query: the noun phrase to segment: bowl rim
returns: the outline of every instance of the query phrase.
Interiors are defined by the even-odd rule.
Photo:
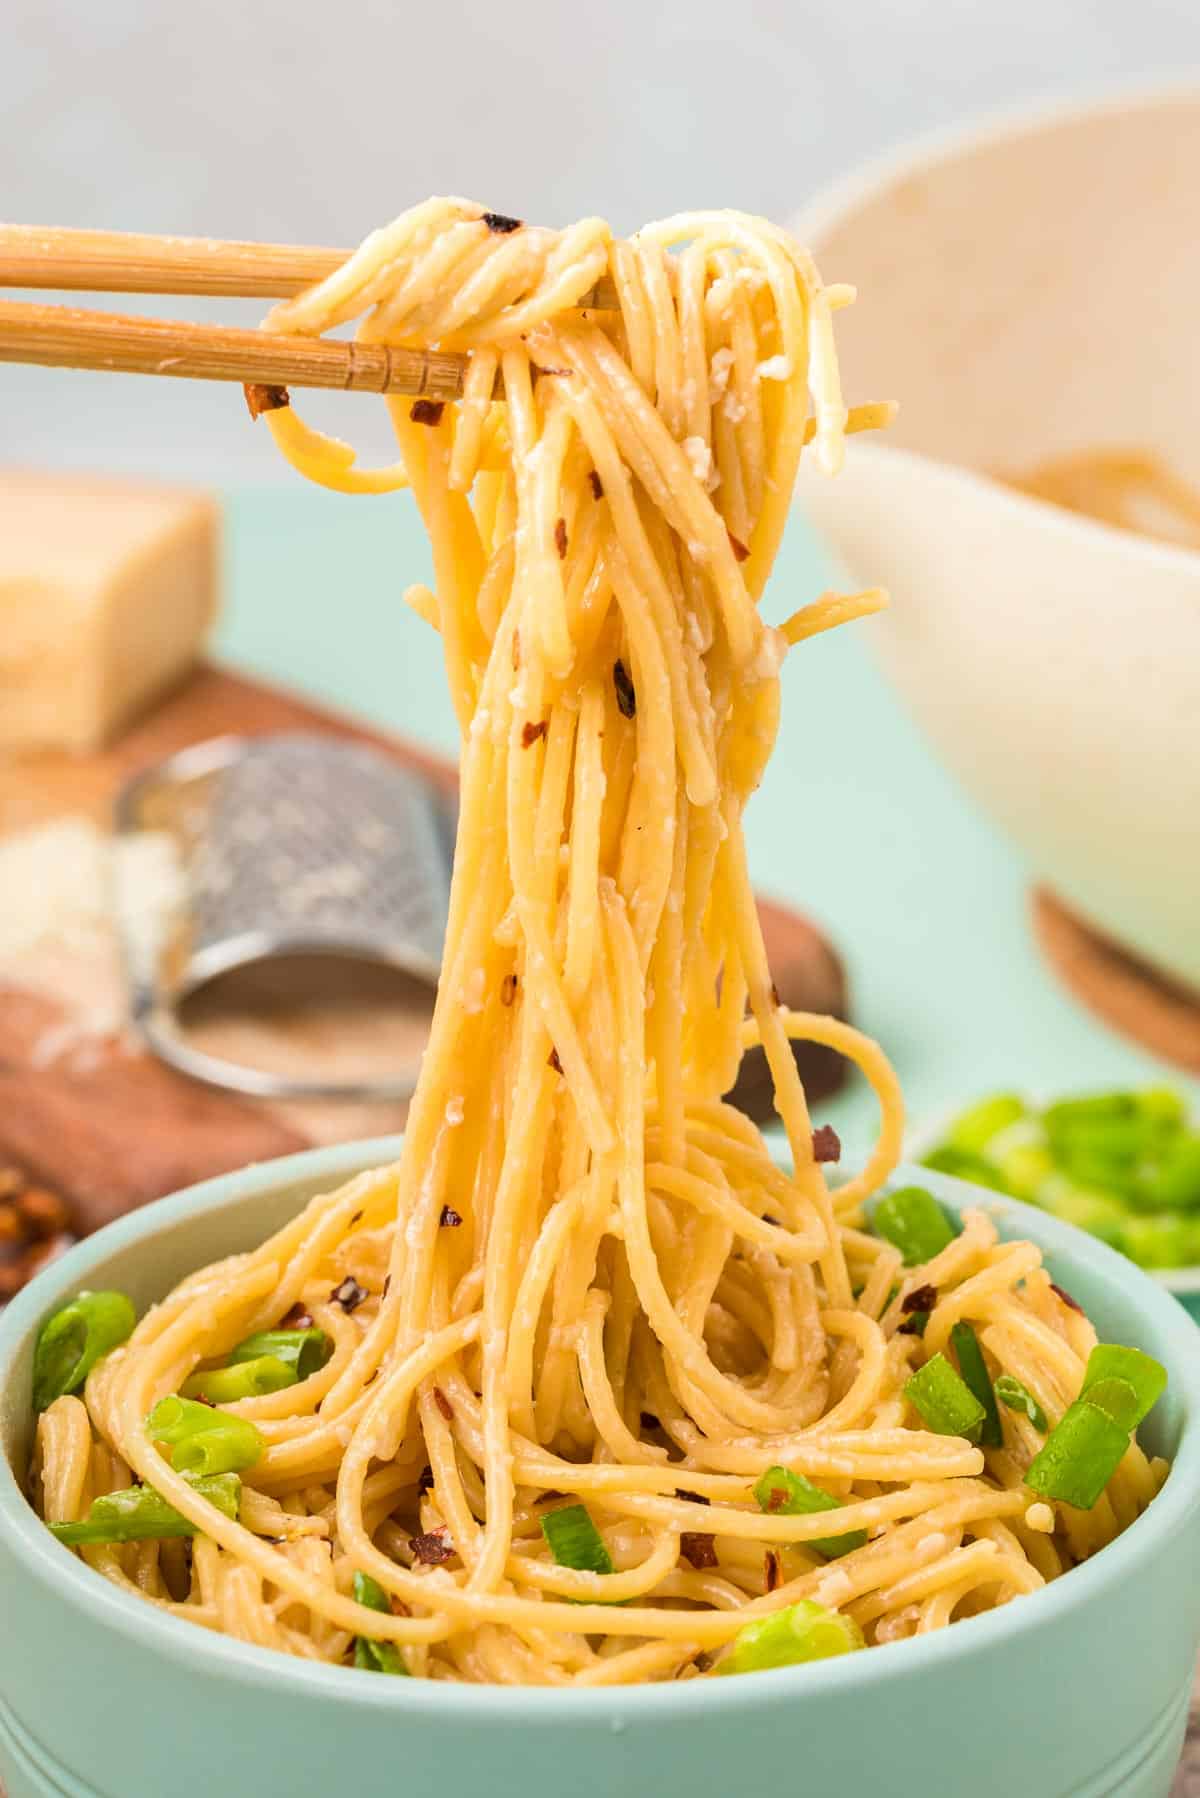
[[[1200,107],[1200,77],[1193,71],[1183,74],[1142,75],[1131,80],[1122,77],[1051,91],[990,107],[980,112],[913,134],[867,158],[846,173],[826,183],[791,214],[788,229],[808,244],[879,189],[916,173],[956,159],[965,151],[1031,135],[1049,127],[1132,110],[1150,110],[1190,101]]]
[[[1091,542],[1111,556],[1116,547],[1137,561],[1140,570],[1153,565],[1173,575],[1184,574],[1193,584],[1200,575],[1200,551],[1088,516],[1009,485],[983,470],[917,449],[881,441],[866,441],[861,435],[855,438],[845,468],[838,477],[869,474],[873,461],[883,466],[908,464],[921,470],[926,480],[937,479],[976,492],[985,492],[993,509],[1002,504],[1015,514],[1039,517],[1043,529]],[[794,496],[801,509],[827,477],[814,465],[802,465]]]
[[[1169,1478],[1149,1509],[1103,1551],[1037,1594],[934,1633],[809,1666],[798,1686],[795,1668],[760,1674],[751,1680],[704,1682],[704,1705],[726,1714],[768,1708],[780,1700],[820,1702],[822,1695],[854,1688],[866,1693],[892,1678],[920,1679],[972,1650],[983,1655],[1049,1621],[1050,1607],[1066,1617],[1133,1577],[1200,1507],[1200,1364],[1193,1323],[1177,1302],[1126,1259],[1077,1229],[1014,1200],[902,1162],[890,1179],[931,1184],[955,1210],[973,1202],[1027,1233],[1046,1250],[1125,1288],[1155,1322],[1170,1347],[1170,1379],[1184,1406],[1182,1433]],[[56,1542],[28,1504],[6,1455],[0,1455],[0,1526],[27,1579],[53,1587],[118,1637],[130,1637],[195,1678],[231,1679],[314,1702],[391,1709],[404,1717],[441,1724],[456,1717],[534,1724],[544,1719],[650,1723],[678,1718],[694,1700],[689,1683],[575,1689],[468,1685],[453,1682],[364,1680],[351,1668],[304,1661],[199,1629],[111,1585]],[[0,1404],[19,1348],[47,1309],[113,1252],[156,1237],[180,1222],[293,1184],[343,1180],[366,1168],[396,1160],[402,1138],[393,1136],[300,1152],[205,1181],[140,1209],[93,1234],[41,1272],[0,1316]]]
[[[1011,103],[906,138],[823,186],[788,217],[788,229],[806,246],[819,246],[821,237],[877,193],[907,179],[963,158],[969,152],[1027,136],[1048,129],[1135,110],[1150,111],[1191,101],[1200,110],[1200,81],[1194,73],[1174,76],[1144,76],[1131,81],[1121,78]],[[1167,567],[1196,573],[1200,552],[1096,520],[1010,487],[962,463],[901,446],[857,441],[853,461],[898,458],[959,475],[992,494],[1000,493],[1019,510],[1037,509],[1048,522],[1051,514],[1065,530],[1111,547],[1114,539],[1138,545],[1138,554],[1151,554]]]

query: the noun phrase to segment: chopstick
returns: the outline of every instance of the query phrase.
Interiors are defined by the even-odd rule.
[[[348,258],[350,251],[305,246],[6,224],[0,226],[0,286],[107,292],[191,294],[219,297],[279,298],[292,296],[337,270]]]
[[[455,354],[156,319],[23,302],[0,302],[0,362],[279,386],[311,387],[398,394],[443,401],[460,398],[467,358]]]
[[[468,359],[461,354],[161,320],[33,303],[0,301],[0,361],[88,370],[178,377],[283,387],[322,388],[399,395],[444,402],[460,398]],[[885,427],[896,413],[892,402],[878,402],[850,408],[846,429],[851,432]],[[808,421],[806,442],[814,435],[815,421]]]
[[[75,291],[179,294],[211,297],[290,298],[336,271],[351,257],[351,250],[298,245],[67,228],[0,224],[0,286]],[[579,301],[583,307],[612,308],[617,302],[610,280],[604,279]]]

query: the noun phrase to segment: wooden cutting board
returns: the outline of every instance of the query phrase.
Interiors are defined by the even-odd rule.
[[[126,1039],[90,1044],[86,1054],[47,1059],[40,1045],[70,1019],[61,1003],[24,988],[11,974],[0,985],[0,1160],[66,1197],[79,1230],[95,1228],[122,1212],[194,1180],[317,1143],[385,1133],[403,1126],[403,1105],[318,1104],[286,1105],[251,1102],[192,1082],[158,1063]],[[0,764],[0,837],[66,816],[83,815],[107,829],[115,793],[129,775],[189,745],[227,733],[252,736],[295,730],[325,732],[362,742],[425,772],[449,795],[457,786],[454,768],[414,746],[261,684],[209,665],[108,749],[83,758],[45,755]],[[777,984],[784,999],[803,1008],[846,1013],[842,965],[823,937],[795,913],[763,900],[761,910]],[[316,1073],[356,1048],[369,1057],[388,1021],[351,999],[324,1029],[277,1006],[260,1030],[289,1071]],[[804,1051],[804,1072],[812,1094],[830,1093],[842,1077],[842,1064],[825,1050]],[[242,1059],[247,1028],[218,1018],[205,1023],[205,1048]],[[746,1069],[746,1089],[753,1099],[753,1063]]]

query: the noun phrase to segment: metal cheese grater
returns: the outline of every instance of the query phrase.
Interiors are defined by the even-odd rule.
[[[437,986],[448,906],[454,820],[446,802],[428,779],[368,748],[317,735],[290,734],[258,739],[221,738],[184,751],[132,779],[117,799],[117,833],[165,832],[173,845],[179,878],[169,902],[147,915],[117,894],[117,915],[130,982],[133,1020],[155,1052],[187,1074],[259,1098],[406,1098],[415,1084],[415,1066],[351,1084],[291,1079],[218,1059],[189,1046],[178,1030],[180,1004],[215,976],[281,956],[322,955],[379,963]]]

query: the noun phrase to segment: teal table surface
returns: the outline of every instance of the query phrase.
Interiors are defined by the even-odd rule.
[[[854,1022],[881,1041],[901,1076],[914,1126],[991,1087],[1016,1087],[1043,1094],[1164,1078],[1164,1067],[1105,1029],[1058,988],[1039,960],[1027,925],[1030,871],[939,765],[873,663],[869,620],[799,647],[785,666],[783,723],[773,762],[746,815],[751,866],[758,889],[803,909],[825,928],[848,964]],[[298,486],[231,492],[227,507],[227,598],[217,648],[225,661],[452,754],[458,739],[435,634],[402,603],[406,584],[429,577],[429,555],[411,497],[348,498]],[[821,547],[797,513],[766,596],[765,615],[777,620],[837,579]],[[819,1111],[840,1130],[851,1155],[868,1148],[874,1125],[874,1102],[861,1080]]]

